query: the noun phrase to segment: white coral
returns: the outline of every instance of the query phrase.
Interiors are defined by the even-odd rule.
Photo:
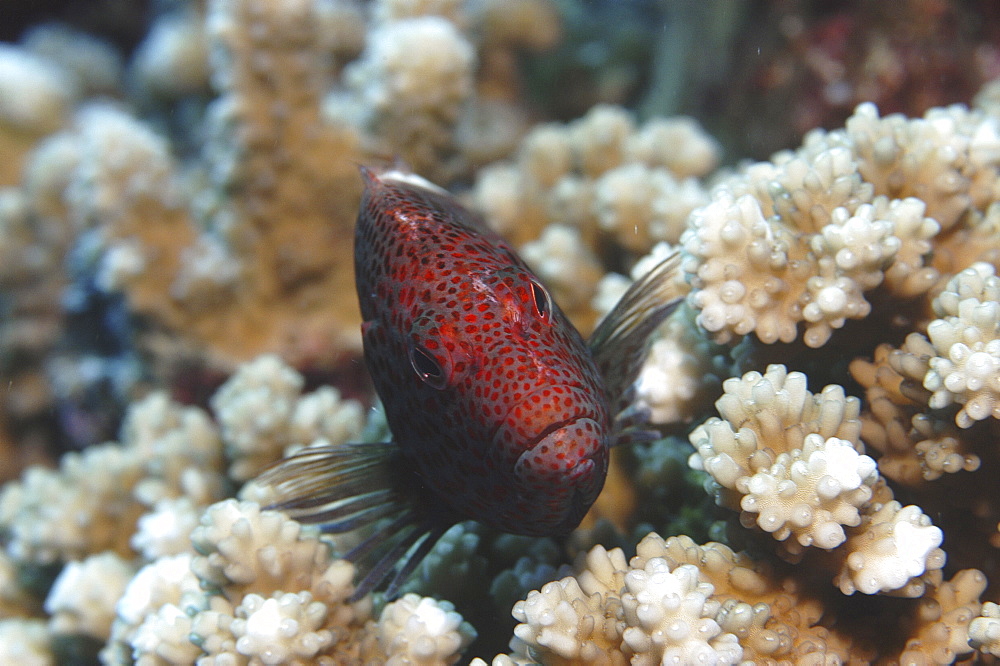
[[[780,541],[792,536],[802,545],[831,549],[845,541],[843,526],[857,526],[860,522],[859,509],[873,497],[871,487],[878,478],[876,463],[869,457],[858,453],[851,442],[834,437],[826,439],[814,433],[806,436],[801,448],[778,455],[772,466],[736,483],[737,489],[746,493],[741,502],[744,511],[757,514],[756,524]]]
[[[129,643],[135,663],[146,666],[159,666],[163,664],[194,664],[197,659],[204,654],[203,650],[188,638],[193,632],[192,616],[173,603],[167,603],[155,609],[147,615],[132,633]]]
[[[254,477],[269,463],[279,458],[284,450],[291,442],[289,436],[289,423],[304,383],[302,376],[273,355],[264,355],[242,365],[213,395],[211,403],[222,430],[222,434],[232,463],[229,473],[239,481]]]
[[[91,447],[82,453],[72,452],[62,457],[58,471],[33,466],[26,471],[20,481],[7,484],[0,493],[0,524],[8,533],[7,551],[16,559],[46,564],[61,560],[80,559],[90,554],[113,548],[125,546],[141,507],[136,506],[131,492],[143,475],[143,461],[116,445],[108,444]]]
[[[461,652],[475,637],[475,632],[469,624],[464,622],[451,603],[412,594],[408,594],[386,605],[379,619],[377,634],[380,646],[387,657],[387,666],[443,666],[454,663],[459,659]]]
[[[844,546],[847,554],[843,567],[834,581],[846,595],[858,591],[867,594],[898,590],[900,595],[915,597],[923,593],[924,587],[919,578],[929,571],[940,569],[944,563],[944,554],[939,547],[944,535],[917,506],[902,507],[899,502],[890,501],[876,509],[872,514],[864,516],[863,523],[848,539]]]
[[[57,662],[53,652],[52,639],[44,619],[12,618],[10,619],[0,619],[0,663],[7,664],[16,664],[20,666],[54,666]]]
[[[301,663],[316,656],[335,641],[335,635],[324,624],[327,618],[327,606],[314,600],[308,590],[297,593],[287,593],[277,592],[268,598],[255,594],[247,594],[235,611],[236,616],[230,627],[236,639],[236,648],[239,653],[261,664]]]
[[[677,243],[688,215],[694,208],[707,203],[707,194],[694,179],[678,180],[664,168],[652,168],[642,163],[630,163],[605,171],[594,182],[594,212],[601,228],[612,233],[623,246],[641,253],[658,241]]]
[[[186,552],[191,549],[190,538],[191,531],[198,525],[200,510],[188,496],[172,499],[164,499],[157,502],[152,511],[145,514],[138,519],[137,528],[130,541],[133,548],[148,560],[154,560],[159,557]]]
[[[625,576],[625,591],[621,596],[624,618],[628,626],[622,634],[623,641],[635,654],[630,663],[639,666],[652,666],[663,663],[734,664],[739,662],[744,653],[733,634],[724,634],[714,618],[720,607],[719,601],[711,600],[715,586],[702,578],[698,568],[692,565],[681,565],[671,570],[667,562],[659,557],[646,561],[643,569],[631,569]]]
[[[959,427],[969,427],[975,422],[989,417],[1000,418],[1000,293],[1000,281],[990,264],[978,263],[956,275],[934,302],[935,309],[942,318],[932,321],[927,327],[927,336],[938,354],[929,359],[929,369],[924,377],[924,387],[933,392],[928,403],[933,408],[945,407],[954,402],[964,405],[955,418]]]
[[[73,76],[52,62],[13,45],[5,44],[0,47],[0,126],[41,135],[58,129],[68,113],[77,93],[77,83]]]
[[[707,175],[717,165],[721,152],[721,146],[690,117],[679,116],[670,118],[652,117],[638,129],[626,142],[626,152],[629,158],[654,167],[661,166],[666,167],[677,178],[699,177]]]
[[[563,309],[570,312],[587,305],[593,296],[602,273],[600,263],[584,242],[578,228],[555,224],[547,227],[539,238],[522,246],[519,251],[522,257],[542,280],[553,292],[553,296]]]
[[[308,529],[277,512],[260,510],[257,504],[229,499],[209,507],[191,536],[195,549],[201,554],[193,561],[192,568],[203,581],[212,585],[246,589],[250,587],[257,593],[312,589],[316,572],[325,570],[331,560],[330,546],[319,540],[317,531]],[[333,586],[329,591],[343,599],[350,595],[350,576],[346,590],[341,586]],[[352,569],[349,564],[336,560]]]
[[[697,322],[721,341],[753,332],[764,342],[791,341],[797,336],[796,325],[802,318],[801,288],[814,271],[805,258],[806,250],[789,229],[767,222],[757,199],[747,194],[736,198],[723,192],[717,194],[711,203],[692,212],[688,230],[681,235],[681,242],[685,250],[700,259],[690,301],[700,312]]]
[[[984,653],[1000,658],[1000,605],[990,602],[985,602],[982,607],[980,616],[973,619],[969,627],[969,641],[972,646]]]
[[[583,572],[579,578],[569,577],[548,583],[538,591],[531,591],[524,600],[516,603],[511,614],[520,622],[514,629],[515,637],[529,646],[532,654],[538,657],[549,654],[565,660],[574,660],[578,663],[599,663],[626,664],[625,659],[620,650],[621,633],[626,626],[618,615],[620,608],[619,591],[627,564],[621,549],[606,551],[597,545],[587,556],[587,561],[595,563],[595,572]]]
[[[309,443],[321,438],[332,445],[338,445],[359,438],[364,425],[364,407],[360,402],[343,398],[338,390],[329,386],[322,386],[315,391],[302,396],[296,403],[290,419],[290,440],[297,443]]]
[[[168,603],[180,604],[185,595],[200,592],[200,586],[197,578],[191,570],[192,553],[183,553],[178,555],[162,557],[142,568],[130,581],[116,604],[116,613],[121,622],[128,625],[136,625],[149,613],[154,609]]]
[[[287,453],[291,447],[306,445],[322,438],[330,444],[340,444],[359,436],[364,424],[364,409],[359,402],[342,398],[339,391],[331,387],[321,387],[312,393],[301,395],[305,379],[276,355],[265,354],[241,366],[213,395],[211,403],[221,427],[227,451],[232,461],[229,472],[237,481],[251,478]]]
[[[472,96],[476,55],[472,46],[451,22],[439,16],[417,16],[383,23],[367,33],[365,51],[344,72],[345,79],[354,92],[354,98],[346,102],[348,116],[352,113],[377,136],[398,151],[417,172],[425,173],[440,166],[436,163],[440,155],[453,147],[453,131],[463,104]]]
[[[969,185],[970,132],[974,131],[974,120],[956,107],[928,111],[924,118],[909,119],[897,114],[880,117],[875,104],[867,103],[858,106],[852,116],[846,121],[843,136],[859,161],[859,170],[865,180],[873,184],[876,193],[895,198],[917,196],[927,203],[927,215],[938,221],[945,230],[954,225],[970,204]]]
[[[805,374],[787,371],[784,366],[770,365],[765,373],[749,372],[741,378],[732,378],[724,382],[724,393],[716,403],[721,418],[710,418],[688,436],[697,451],[688,459],[691,467],[709,472],[722,489],[738,490],[741,482],[774,464],[778,455],[801,448],[808,434],[818,434],[824,439],[834,437],[855,442],[860,432],[860,402],[855,398],[845,396],[842,388],[835,385],[826,386],[818,395],[808,391]]]
[[[108,552],[90,557],[82,562],[68,562],[56,579],[45,601],[45,611],[50,614],[50,627],[54,634],[86,635],[102,640],[107,640],[115,614],[115,606],[135,572],[132,565],[113,553]]]

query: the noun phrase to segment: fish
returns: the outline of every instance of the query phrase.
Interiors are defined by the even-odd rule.
[[[445,190],[410,172],[360,167],[364,187],[355,229],[354,260],[365,363],[384,410],[392,441],[307,447],[264,472],[256,481],[274,493],[269,507],[334,534],[374,525],[372,533],[344,556],[366,571],[353,592],[356,599],[387,583],[385,596],[392,599],[413,570],[452,525],[470,519],[504,532],[532,536],[562,536],[576,528],[604,486],[611,446],[648,435],[641,408],[630,407],[630,389],[643,363],[650,334],[682,301],[673,282],[680,260],[674,253],[637,281],[585,341],[531,270],[508,243]]]

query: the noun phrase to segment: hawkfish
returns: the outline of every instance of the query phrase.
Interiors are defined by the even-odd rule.
[[[577,527],[603,488],[612,445],[647,434],[641,408],[631,406],[631,387],[643,363],[650,334],[680,303],[674,280],[679,262],[676,252],[634,283],[586,342],[514,249],[444,190],[411,173],[361,168],[364,190],[356,223],[354,257],[365,363],[384,409],[392,441],[307,447],[263,473],[257,482],[274,492],[273,508],[334,534],[373,525],[372,533],[344,556],[365,571],[353,594],[357,599],[390,580],[385,593],[390,599],[446,530],[469,518],[501,531],[523,535],[564,536]]]

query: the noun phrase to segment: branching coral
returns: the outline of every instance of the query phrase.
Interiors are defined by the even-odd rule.
[[[1000,282],[992,265],[977,263],[957,275],[935,299],[934,308],[939,317],[927,326],[927,336],[936,353],[929,361],[929,369],[923,380],[924,387],[932,392],[927,406],[939,410],[955,402],[964,405],[955,417],[959,427],[969,427],[973,422],[991,417],[1000,419]]]
[[[718,146],[690,119],[652,119],[639,126],[628,112],[611,106],[597,106],[582,118],[565,125],[553,124],[538,125],[524,138],[513,163],[496,163],[480,171],[472,197],[473,205],[485,215],[489,224],[518,244],[528,243],[526,253],[533,266],[544,268],[545,262],[530,258],[538,249],[535,239],[548,246],[555,234],[567,235],[561,228],[577,228],[577,233],[563,242],[570,248],[578,237],[592,243],[595,238],[611,237],[620,246],[640,255],[647,252],[659,241],[677,242],[689,211],[706,201],[706,193],[694,177],[706,175],[718,159]],[[596,295],[598,276],[591,277],[593,271],[585,254],[577,251],[579,275],[569,296],[570,310],[579,325],[588,329],[595,317],[579,307]]]
[[[847,320],[867,317],[872,307],[864,293],[884,283],[884,289],[897,297],[912,297],[929,291],[939,274],[929,263],[932,239],[951,233],[966,215],[966,233],[983,223],[982,216],[997,196],[1000,119],[955,107],[930,111],[923,119],[907,119],[897,114],[880,119],[873,105],[860,105],[843,130],[810,133],[797,153],[776,155],[773,162],[753,165],[718,185],[709,204],[695,210],[683,239],[685,249],[698,260],[689,267],[693,277],[692,303],[701,310],[699,323],[721,340],[753,332],[765,343],[796,340],[800,323],[804,325],[803,340],[811,347],[820,347]]]
[[[646,252],[657,240],[677,241],[688,211],[704,201],[704,194],[692,178],[708,174],[718,159],[718,147],[691,119],[653,119],[639,127],[626,111],[598,105],[584,117],[565,126],[552,124],[536,127],[523,141],[515,163],[495,165],[482,172],[473,199],[494,227],[522,242],[538,235],[546,223],[564,223],[582,228],[591,234],[599,227],[612,232],[625,247]]]
[[[6,535],[6,549],[16,558],[41,564],[79,559],[108,550],[129,558],[132,554],[129,542],[139,517],[160,500],[183,495],[204,506],[221,496],[224,484],[221,474],[221,443],[212,424],[200,409],[183,407],[169,401],[164,393],[155,393],[132,407],[123,424],[121,442],[95,446],[82,453],[69,454],[63,457],[58,470],[32,468],[21,481],[7,484],[0,495],[0,527]]]
[[[0,105],[0,144],[10,159],[0,172],[0,184],[11,185],[18,181],[24,155],[39,138],[60,128],[64,122],[79,92],[77,82],[72,75],[48,60],[10,45],[3,45],[0,49],[0,78],[3,88],[0,92],[3,101]]]
[[[805,547],[838,550],[845,559],[836,583],[848,594],[858,590],[868,594],[899,589],[906,596],[919,596],[923,591],[920,577],[943,566],[942,533],[917,506],[902,507],[878,476],[875,461],[862,453],[858,399],[845,397],[842,387],[831,385],[814,395],[806,389],[806,377],[800,373],[788,373],[783,366],[771,365],[763,376],[755,371],[724,383],[724,395],[716,402],[721,418],[711,418],[689,435],[697,451],[690,459],[691,466],[709,472],[718,504],[742,509],[741,522],[748,527],[755,524],[781,542],[788,553],[801,553]]]
[[[130,564],[110,551],[90,557],[82,562],[70,562],[63,569],[54,583],[45,603],[45,610],[50,616],[50,629],[54,634],[83,635],[103,641],[108,639],[115,614],[115,606],[135,572]]]
[[[892,658],[891,649],[901,650],[896,656],[943,665],[970,651],[967,641],[969,623],[980,608],[978,599],[985,586],[985,576],[974,570],[961,572],[952,580],[931,588],[923,598],[910,602],[902,618],[881,616],[875,620],[886,627],[897,623],[909,633],[904,645],[890,646],[878,637],[852,637],[830,616],[824,617],[823,601],[790,569],[780,573],[716,542],[700,546],[684,536],[665,539],[651,533],[637,545],[637,555],[627,563],[620,549],[608,551],[598,545],[577,562],[577,574],[546,585],[515,605],[514,615],[521,622],[515,630],[517,652],[496,658],[493,663],[593,664],[660,663],[767,663],[787,660],[837,662],[851,659]],[[645,627],[671,615],[673,622],[650,635]],[[688,644],[694,651],[682,653],[677,650],[700,627],[699,639]]]
[[[132,580],[120,601],[111,641],[102,654],[107,663],[216,663],[328,663],[451,664],[475,634],[447,602],[409,595],[385,606],[377,623],[371,616],[371,598],[348,602],[353,586],[354,567],[348,562],[333,558],[330,545],[320,539],[315,528],[306,528],[276,512],[262,511],[253,503],[228,500],[209,507],[191,538],[198,555],[186,554],[161,558],[146,567]]]
[[[363,423],[363,409],[357,401],[340,399],[339,393],[331,387],[324,387],[313,393],[302,395],[303,376],[274,356],[264,355],[244,365],[213,395],[212,406],[222,428],[222,434],[231,463],[229,474],[237,480],[248,480],[282,457],[289,446],[310,444],[321,438],[332,444],[340,444],[359,436]]]

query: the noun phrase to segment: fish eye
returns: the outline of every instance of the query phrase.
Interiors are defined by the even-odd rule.
[[[413,345],[410,349],[410,358],[411,364],[418,377],[433,388],[438,389],[443,389],[446,383],[446,379],[443,368],[438,361],[425,350],[419,346]]]
[[[535,280],[530,281],[531,291],[537,315],[544,320],[549,319],[553,310],[553,306],[550,295],[544,287]]]

